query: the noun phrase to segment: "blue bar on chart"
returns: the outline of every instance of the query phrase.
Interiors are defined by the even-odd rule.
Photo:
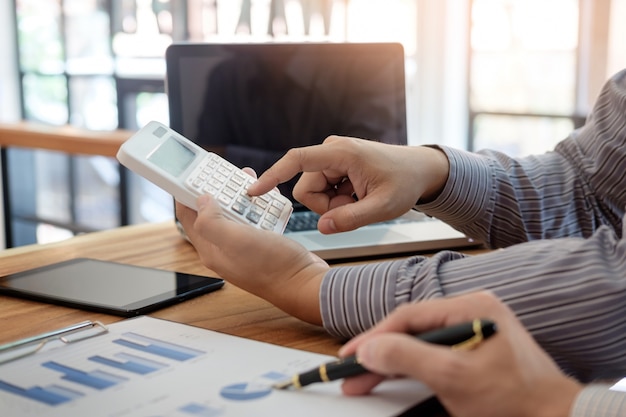
[[[178,411],[187,414],[194,416],[207,417],[217,417],[223,414],[223,410],[217,408],[196,403],[190,403],[186,405],[179,408]]]
[[[167,367],[168,365],[130,354],[122,352],[113,355],[117,360],[104,357],[99,355],[94,356],[87,358],[91,361],[105,365],[137,374],[144,375],[154,372]]]
[[[30,388],[22,388],[1,380],[0,381],[0,390],[49,405],[54,406],[68,402],[85,395],[77,391],[76,391],[56,385],[52,385],[45,387],[34,386]]]
[[[113,342],[126,347],[148,353],[179,361],[185,361],[200,356],[206,352],[163,341],[156,339],[140,335],[132,332],[122,334],[123,338],[114,340]]]
[[[101,390],[118,384],[128,379],[126,378],[110,374],[105,372],[96,370],[97,371],[86,372],[63,365],[53,361],[47,361],[41,365],[47,368],[62,373],[63,375],[62,379],[74,382],[82,385]]]

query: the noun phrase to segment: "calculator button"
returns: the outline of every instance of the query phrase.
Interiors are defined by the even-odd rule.
[[[230,188],[226,187],[222,190],[222,193],[226,195],[232,199],[233,198],[236,196],[236,191]]]
[[[270,213],[268,213],[265,217],[265,219],[269,222],[274,225],[277,223],[278,219],[279,218]]]
[[[267,208],[268,203],[264,200],[257,197],[254,201],[255,205],[263,209]]]
[[[219,168],[218,166],[217,172],[225,176],[226,177],[230,176],[231,172],[232,172],[232,168],[228,169],[230,168],[224,166],[220,166]]]
[[[281,212],[284,207],[286,205],[282,202],[278,200],[273,200],[272,202],[272,206],[276,208]]]
[[[265,221],[261,222],[261,228],[263,228],[265,230],[273,230],[274,226],[274,225],[264,220]]]
[[[260,217],[263,214],[264,210],[254,205],[250,207],[250,212],[252,212],[258,214]]]
[[[227,206],[229,206],[232,200],[233,199],[223,194],[219,194],[218,197],[217,197],[220,202]]]
[[[250,211],[246,216],[247,219],[256,224],[258,223],[261,217],[261,215],[253,211]]]
[[[269,203],[271,201],[271,197],[269,195],[265,194],[258,196],[257,198],[262,201],[266,203]]]
[[[232,206],[232,210],[242,215],[245,213],[246,208],[247,207],[243,205],[236,201]]]
[[[215,195],[218,190],[218,189],[213,186],[209,184],[206,184],[202,189],[203,192],[206,193],[213,195]]]
[[[229,188],[235,191],[238,191],[240,187],[240,185],[231,180],[225,185]]]
[[[238,197],[236,201],[240,204],[245,207],[248,207],[251,203],[251,201],[249,197],[242,195]]]
[[[215,178],[211,178],[208,183],[216,188],[221,188],[222,184],[220,181]]]
[[[267,212],[277,217],[280,217],[281,212],[282,211],[277,208],[273,206],[271,206]]]

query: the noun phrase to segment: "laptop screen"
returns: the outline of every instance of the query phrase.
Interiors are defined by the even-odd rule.
[[[251,167],[261,174],[290,148],[318,144],[331,135],[343,135],[395,144],[407,144],[404,66],[404,53],[401,45],[394,43],[200,44],[179,43],[169,46],[166,55],[168,96],[171,127],[203,147],[215,152],[240,167]],[[280,191],[289,198],[295,180],[280,186]]]

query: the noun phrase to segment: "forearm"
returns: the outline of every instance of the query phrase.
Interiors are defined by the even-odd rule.
[[[604,373],[626,373],[626,319],[626,242],[618,241],[606,227],[589,239],[568,239],[531,242],[480,256],[468,257],[452,252],[442,252],[428,259],[418,257],[410,259],[355,267],[333,268],[326,275],[321,288],[321,308],[324,325],[332,334],[349,337],[368,329],[400,304],[483,289],[489,289],[510,306],[538,342],[564,369],[583,381],[610,376]]]

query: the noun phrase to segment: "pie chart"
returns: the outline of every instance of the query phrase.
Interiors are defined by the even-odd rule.
[[[235,383],[237,384],[228,385],[221,389],[220,394],[222,397],[230,400],[243,401],[257,399],[267,396],[271,393],[271,387],[263,384],[245,383]]]

